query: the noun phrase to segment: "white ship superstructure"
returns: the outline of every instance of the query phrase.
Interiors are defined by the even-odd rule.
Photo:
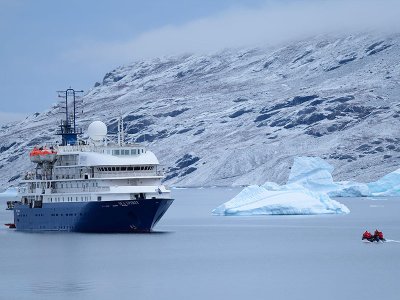
[[[163,171],[159,166],[158,160],[152,152],[147,150],[142,146],[133,144],[122,146],[109,145],[100,147],[87,145],[61,146],[52,148],[57,153],[55,163],[39,163],[34,171],[27,174],[24,181],[28,185],[24,188],[20,188],[21,194],[26,200],[44,203],[82,201],[108,201],[117,198],[121,200],[134,200],[140,198],[148,198],[157,197],[161,194],[169,197],[170,193],[161,183],[163,176]]]

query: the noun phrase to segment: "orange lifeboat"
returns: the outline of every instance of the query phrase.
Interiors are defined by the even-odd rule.
[[[57,153],[58,152],[52,149],[47,149],[46,147],[42,147],[40,148],[34,147],[34,149],[30,152],[29,156],[31,161],[37,163],[50,162],[54,162],[56,159]]]

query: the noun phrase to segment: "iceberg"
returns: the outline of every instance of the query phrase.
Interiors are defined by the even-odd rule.
[[[300,185],[292,184],[280,186],[276,183],[268,182],[261,186],[253,185],[245,188],[231,200],[221,205],[212,211],[212,215],[239,215],[243,216],[256,215],[304,215],[327,214],[346,214],[350,212],[346,206],[332,199],[325,193],[311,191]]]
[[[5,197],[3,198],[10,197],[17,197],[18,193],[18,191],[16,187],[11,187],[4,191],[5,192],[0,193],[0,197]]]
[[[388,174],[384,176],[378,180],[367,184],[369,191],[372,196],[400,196],[400,169],[395,170],[395,171]]]
[[[321,191],[325,192],[337,189],[337,184],[334,183],[333,179],[332,174],[334,167],[320,158],[318,157],[296,157],[293,163],[287,184],[297,184],[303,186],[308,189],[315,191]]]
[[[322,214],[346,214],[350,212],[346,206],[330,198],[331,197],[357,197],[400,196],[400,169],[386,175],[374,182],[366,183],[361,183],[349,181],[334,182],[332,175],[334,167],[320,158],[316,157],[295,157],[288,180],[287,185],[279,185],[273,182],[267,182],[260,186],[254,185],[245,188],[231,200],[221,205],[211,212],[215,215],[299,215]]]
[[[18,193],[17,188],[13,187],[11,187],[4,191],[5,192],[0,193],[0,202],[4,203],[7,201],[14,201],[18,200]]]
[[[298,184],[312,191],[324,192],[333,197],[368,197],[391,196],[400,196],[400,169],[399,169],[384,176],[375,182],[365,183],[361,183],[349,181],[334,182],[333,180],[332,173],[334,169],[330,164],[317,157],[296,157],[292,166],[288,181],[288,184]]]
[[[332,197],[359,197],[372,196],[369,188],[367,184],[354,182],[350,181],[334,182],[332,174],[334,167],[319,157],[296,157],[293,164],[289,175],[288,184],[298,184],[312,191],[324,192],[325,193]]]

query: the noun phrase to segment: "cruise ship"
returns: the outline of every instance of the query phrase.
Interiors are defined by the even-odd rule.
[[[112,232],[151,232],[172,203],[171,192],[161,183],[164,174],[155,155],[140,144],[128,144],[124,142],[124,132],[123,119],[119,118],[117,138],[115,142],[111,142],[107,133],[107,127],[102,121],[95,121],[89,124],[86,141],[79,138],[83,131],[77,127],[75,122],[76,98],[76,91],[71,88],[63,92],[65,100],[65,120],[62,120],[57,134],[61,135],[61,143],[53,145],[38,145],[29,152],[30,159],[34,165],[34,169],[26,174],[18,189],[20,201],[9,201],[6,208],[14,212],[14,223],[7,225],[22,231],[50,231],[95,232],[103,233]]]

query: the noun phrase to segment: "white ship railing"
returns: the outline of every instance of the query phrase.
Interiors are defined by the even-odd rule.
[[[104,171],[106,172],[95,172],[94,175],[93,179],[100,178],[107,178],[111,177],[114,178],[123,177],[123,178],[130,177],[143,177],[160,176],[164,176],[164,172],[160,171],[151,171],[147,172],[143,171],[137,172],[130,172],[132,171],[127,172],[121,171],[116,172],[110,171],[112,172],[108,172]]]
[[[29,194],[40,195],[47,194],[45,195],[53,194],[64,193],[62,194],[74,193],[78,193],[99,192],[106,192],[110,191],[110,187],[80,187],[76,188],[72,187],[67,187],[69,188],[62,188],[42,189],[38,188],[31,190],[33,189],[23,189],[19,190],[20,194]]]
[[[126,144],[122,146],[116,145],[104,145],[100,146],[96,145],[75,145],[59,146],[57,147],[60,152],[103,152],[103,150],[108,150],[124,148],[139,148],[137,147],[143,148],[143,146],[139,144]]]
[[[64,188],[52,189],[51,193],[70,193],[95,192],[106,192],[110,191],[110,187],[84,187],[74,188],[68,187],[70,188]]]
[[[137,177],[155,177],[153,176],[162,177],[166,174],[161,170],[153,171],[155,170],[149,171],[141,171],[133,172],[135,171],[107,171],[95,172],[93,177],[89,179],[106,178],[115,178],[122,177],[120,178]],[[54,175],[52,178],[48,178],[44,179],[39,176],[36,178],[35,174],[29,174],[29,176],[25,176],[23,180],[40,181],[49,181],[56,180],[60,181],[67,180],[76,180],[85,179],[85,174],[58,175]]]

